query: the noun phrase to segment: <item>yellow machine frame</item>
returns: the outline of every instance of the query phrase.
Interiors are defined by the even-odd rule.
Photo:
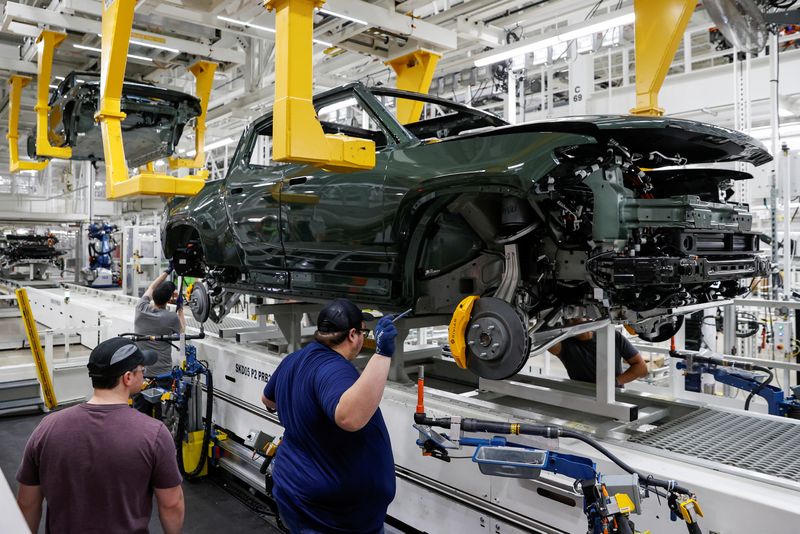
[[[122,138],[121,123],[125,116],[120,107],[129,44],[136,0],[111,0],[103,3],[102,18],[102,36],[100,106],[94,118],[100,123],[103,141],[106,172],[106,195],[109,200],[145,196],[193,196],[204,186],[208,173],[205,169],[199,170],[194,176],[178,177],[153,172],[153,165],[147,165],[146,171],[132,177],[129,176]],[[198,168],[204,165],[205,158],[204,149],[205,117],[216,63],[201,61],[188,68],[196,77],[197,95],[201,102],[201,113],[196,122],[196,154],[194,159],[169,158],[170,168]]]
[[[49,161],[20,161],[18,143],[19,135],[19,119],[22,89],[31,82],[31,77],[19,75],[12,75],[9,79],[10,90],[9,101],[8,128],[7,138],[9,142],[9,172],[14,173],[27,170],[40,171],[47,167]]]
[[[424,49],[419,49],[410,53],[385,62],[396,72],[398,89],[422,93],[426,94],[429,89],[437,63],[441,59],[441,55]],[[397,120],[403,124],[407,124],[418,120],[423,109],[423,102],[401,99],[397,99]]]
[[[312,84],[313,10],[324,5],[324,0],[267,0],[265,8],[276,11],[276,22],[275,103],[273,109],[273,159],[277,161],[304,163],[329,170],[348,171],[372,169],[375,165],[375,142],[337,134],[325,134],[317,117],[312,98]]]
[[[636,107],[630,110],[634,115],[662,116],[665,109],[658,107],[658,95],[689,21],[695,9],[696,0],[634,0],[635,22],[636,93]]]

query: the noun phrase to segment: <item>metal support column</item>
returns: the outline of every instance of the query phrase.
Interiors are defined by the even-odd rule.
[[[779,111],[778,58],[779,53],[778,46],[778,37],[776,32],[771,32],[770,37],[770,48],[769,52],[770,64],[770,94],[771,152],[773,159],[771,163],[770,182],[770,196],[769,200],[770,216],[771,258],[773,265],[777,265],[778,261],[777,205],[778,191],[778,178],[779,162],[778,155],[780,150],[779,129],[780,124]],[[770,298],[778,298],[779,275],[776,271],[770,277]],[[788,216],[788,203],[784,209]]]
[[[788,147],[785,143],[781,151],[782,170],[783,196],[783,237],[783,291],[784,295],[787,300],[791,298],[792,288],[792,262],[793,258],[791,225],[792,219],[792,212],[790,208],[792,199],[791,176],[791,159]]]
[[[736,328],[737,323],[736,318],[736,306],[734,305],[723,306],[723,353],[737,355]]]
[[[513,125],[517,123],[516,102],[516,95],[517,91],[516,86],[516,74],[511,67],[507,72],[507,88],[506,105],[505,118],[508,123]]]
[[[615,339],[615,328],[613,324],[609,324],[595,332],[596,346],[596,399],[598,404],[609,405],[615,403],[615,390],[616,386],[615,365],[616,352]]]

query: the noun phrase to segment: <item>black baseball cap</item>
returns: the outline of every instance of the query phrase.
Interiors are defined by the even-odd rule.
[[[155,364],[158,358],[157,352],[151,350],[141,349],[130,339],[116,337],[105,341],[96,346],[90,354],[88,366],[90,377],[115,377],[120,376],[140,365],[147,366]]]
[[[324,308],[320,312],[317,319],[317,330],[322,333],[342,332],[348,331],[352,328],[360,329],[363,322],[374,320],[374,318],[371,314],[363,312],[349,299],[339,298],[334,300]]]

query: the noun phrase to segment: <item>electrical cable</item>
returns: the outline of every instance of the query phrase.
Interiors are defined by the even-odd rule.
[[[759,366],[754,365],[752,369],[763,372],[768,374],[768,378],[760,383],[748,396],[745,401],[744,410],[749,411],[751,402],[754,396],[758,394],[763,388],[770,384],[774,377],[773,372],[769,369],[765,367]]]

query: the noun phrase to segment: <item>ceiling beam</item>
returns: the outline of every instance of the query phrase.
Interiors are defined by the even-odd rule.
[[[13,21],[45,25],[88,34],[99,34],[101,30],[101,21],[56,12],[12,2],[7,2],[5,8],[3,26],[11,30],[9,24]],[[140,41],[153,43],[159,46],[178,50],[185,53],[218,61],[242,64],[247,57],[244,52],[218,47],[207,42],[191,41],[134,29],[131,36]],[[96,2],[98,10],[97,16],[101,15],[101,2]]]

